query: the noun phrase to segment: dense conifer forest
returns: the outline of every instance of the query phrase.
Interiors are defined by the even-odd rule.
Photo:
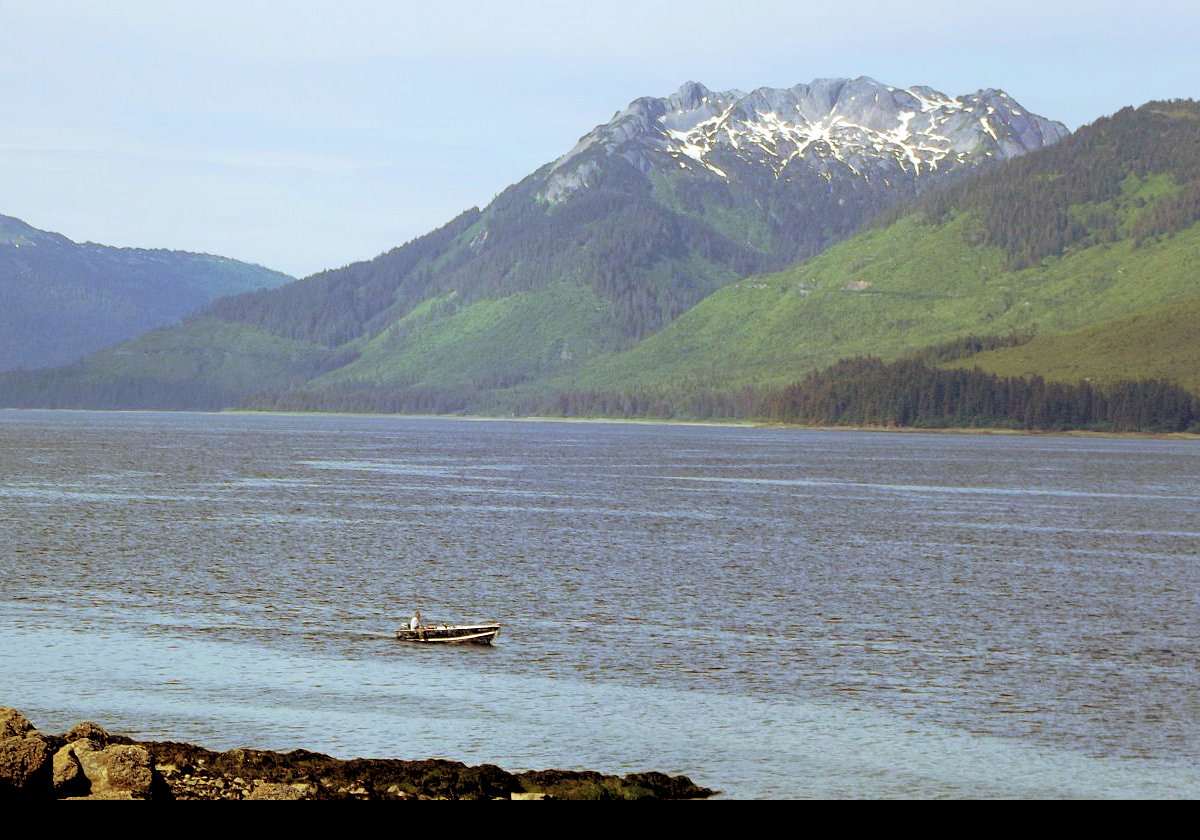
[[[1200,432],[1200,399],[1177,386],[1157,380],[1121,382],[1101,388],[1085,381],[1072,385],[1044,381],[1040,376],[1003,378],[978,371],[938,370],[913,359],[887,364],[877,359],[851,359],[814,374],[764,400],[761,408],[765,417],[782,422],[809,425],[842,425],[927,428],[982,427],[1047,431],[1082,430],[1122,432]]]
[[[1200,220],[1200,104],[1192,101],[1151,102],[1136,109],[1129,107],[1082,128],[1063,141],[983,171],[971,179],[950,182],[924,194],[914,203],[880,215],[873,223],[882,226],[916,210],[936,224],[958,213],[976,213],[982,220],[981,244],[1003,247],[1012,269],[1024,268],[1074,248],[1132,237],[1137,245],[1181,231]],[[1152,196],[1130,194],[1153,178]]]
[[[687,420],[747,420],[802,425],[907,428],[989,428],[1036,431],[1088,430],[1101,432],[1200,433],[1200,398],[1173,384],[1159,380],[1124,381],[1100,387],[1084,381],[1073,385],[1046,381],[1041,377],[1001,377],[978,371],[942,370],[913,358],[888,364],[876,358],[847,359],[779,391],[747,389],[735,394],[639,393],[568,391],[549,398],[531,398],[520,403],[516,414],[586,417],[660,418]]]

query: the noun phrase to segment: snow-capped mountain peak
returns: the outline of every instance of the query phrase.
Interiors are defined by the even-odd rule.
[[[593,182],[606,155],[620,156],[644,172],[675,169],[730,181],[746,168],[767,170],[778,180],[854,177],[885,181],[914,179],[961,165],[1016,156],[1066,137],[1066,126],[1029,113],[1003,91],[991,89],[955,98],[923,85],[900,90],[863,76],[855,79],[820,79],[786,89],[760,88],[748,94],[736,90],[715,92],[696,82],[688,82],[666,98],[639,98],[609,121],[585,135],[574,148],[552,165],[540,196],[554,204]]]

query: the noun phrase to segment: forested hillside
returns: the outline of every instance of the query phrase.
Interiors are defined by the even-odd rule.
[[[73,393],[94,401],[111,382],[110,403],[138,393],[138,405],[153,405],[156,381],[172,404],[188,389],[176,387],[184,370],[194,371],[196,399],[240,393],[254,404],[339,407],[369,404],[409,410],[462,407],[485,411],[511,403],[517,390],[531,388],[654,335],[708,295],[745,275],[780,269],[849,235],[875,213],[910,199],[929,186],[1059,140],[1066,132],[1062,125],[1030,113],[1001,90],[951,97],[925,87],[901,89],[861,79],[825,79],[787,89],[716,92],[690,82],[668,97],[639,99],[585,136],[568,153],[504,191],[483,210],[470,210],[444,227],[374,259],[315,275],[275,293],[255,293],[219,302],[184,326],[21,385],[16,391],[71,405]],[[287,341],[315,347],[280,365]],[[254,389],[243,391],[244,374],[261,361]],[[202,344],[206,334],[223,336],[219,347]],[[306,371],[301,361],[321,359]]]
[[[388,411],[458,411],[673,417],[768,417],[803,421],[1008,425],[1020,428],[1190,429],[1200,361],[1200,208],[1200,106],[1192,102],[1156,102],[1099,120],[1058,144],[923,191],[850,238],[780,272],[736,277],[787,252],[779,227],[763,227],[762,216],[717,212],[753,179],[705,193],[687,173],[675,182],[645,175],[619,155],[601,170],[588,168],[589,145],[577,170],[591,179],[558,204],[547,198],[553,165],[508,190],[484,211],[471,210],[441,229],[377,259],[308,278],[283,290],[223,300],[178,329],[157,333],[47,377],[0,381],[5,401],[30,404],[162,404],[156,382],[175,406],[239,404],[259,408]],[[832,393],[853,397],[837,412],[826,412]]]
[[[183,316],[219,298],[249,290],[277,288],[293,279],[284,274],[222,257],[173,251],[107,247],[92,243],[78,244],[59,234],[38,230],[15,218],[0,216],[0,371],[20,367],[31,369],[62,365],[146,331],[177,322]]]
[[[692,406],[698,393],[718,397],[752,388],[781,387],[845,358],[875,357],[889,362],[909,357],[921,349],[969,335],[1034,339],[1021,347],[981,354],[978,363],[1005,375],[1053,375],[1072,385],[1084,378],[1108,385],[1119,379],[1157,378],[1196,389],[1200,349],[1194,325],[1200,315],[1200,226],[1196,225],[1197,162],[1200,158],[1200,105],[1175,101],[1128,109],[1085,128],[1061,143],[920,197],[902,214],[895,212],[824,254],[778,274],[749,278],[718,291],[662,332],[626,352],[603,357],[586,369],[553,381],[564,393],[641,394],[641,404]],[[953,364],[969,370],[977,361],[966,358]]]
[[[766,398],[759,408],[764,417],[781,422],[823,426],[842,425],[931,428],[980,427],[1052,431],[1073,429],[1126,432],[1200,432],[1200,399],[1177,385],[1159,380],[1121,381],[1100,387],[1083,380],[1073,385],[1046,381],[1041,376],[1001,377],[975,370],[940,370],[913,360],[886,364],[875,358],[842,361]]]
[[[1127,108],[1078,131],[1071,137],[1030,157],[1010,161],[1003,169],[980,173],[968,183],[957,183],[924,195],[903,213],[921,209],[931,221],[942,222],[959,213],[975,213],[982,221],[981,242],[1004,249],[1011,269],[1027,268],[1073,249],[1130,239],[1136,247],[1186,229],[1200,219],[1200,112],[1195,101],[1152,102],[1138,109]],[[899,217],[896,211],[879,219],[880,223]]]

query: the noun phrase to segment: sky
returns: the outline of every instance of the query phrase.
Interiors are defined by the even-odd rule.
[[[925,84],[955,97],[989,87],[1004,89],[1027,109],[1075,128],[1125,107],[1155,99],[1200,98],[1200,4],[1192,0],[1142,0],[1138,3],[1013,0],[992,4],[940,0],[832,2],[610,0],[587,5],[546,0],[433,3],[298,0],[229,2],[0,0],[0,213],[81,242],[219,254],[301,276],[367,259],[435,229],[471,206],[484,206],[506,187],[568,151],[578,138],[640,96],[666,96],[691,79],[717,90],[791,86],[818,78],[868,76],[897,87]]]

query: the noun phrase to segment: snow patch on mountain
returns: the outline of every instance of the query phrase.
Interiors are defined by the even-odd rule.
[[[1026,112],[1004,92],[991,89],[955,98],[923,85],[901,90],[862,76],[857,79],[822,79],[785,89],[760,88],[748,94],[736,90],[717,92],[691,81],[666,98],[642,97],[580,139],[576,146],[551,166],[539,196],[554,204],[595,182],[606,156],[619,156],[644,172],[680,169],[729,181],[742,167],[763,168],[778,179],[819,177],[830,182],[838,168],[851,176],[882,181],[923,176],[985,159],[1006,159],[1054,142],[1069,134],[1064,125]]]

